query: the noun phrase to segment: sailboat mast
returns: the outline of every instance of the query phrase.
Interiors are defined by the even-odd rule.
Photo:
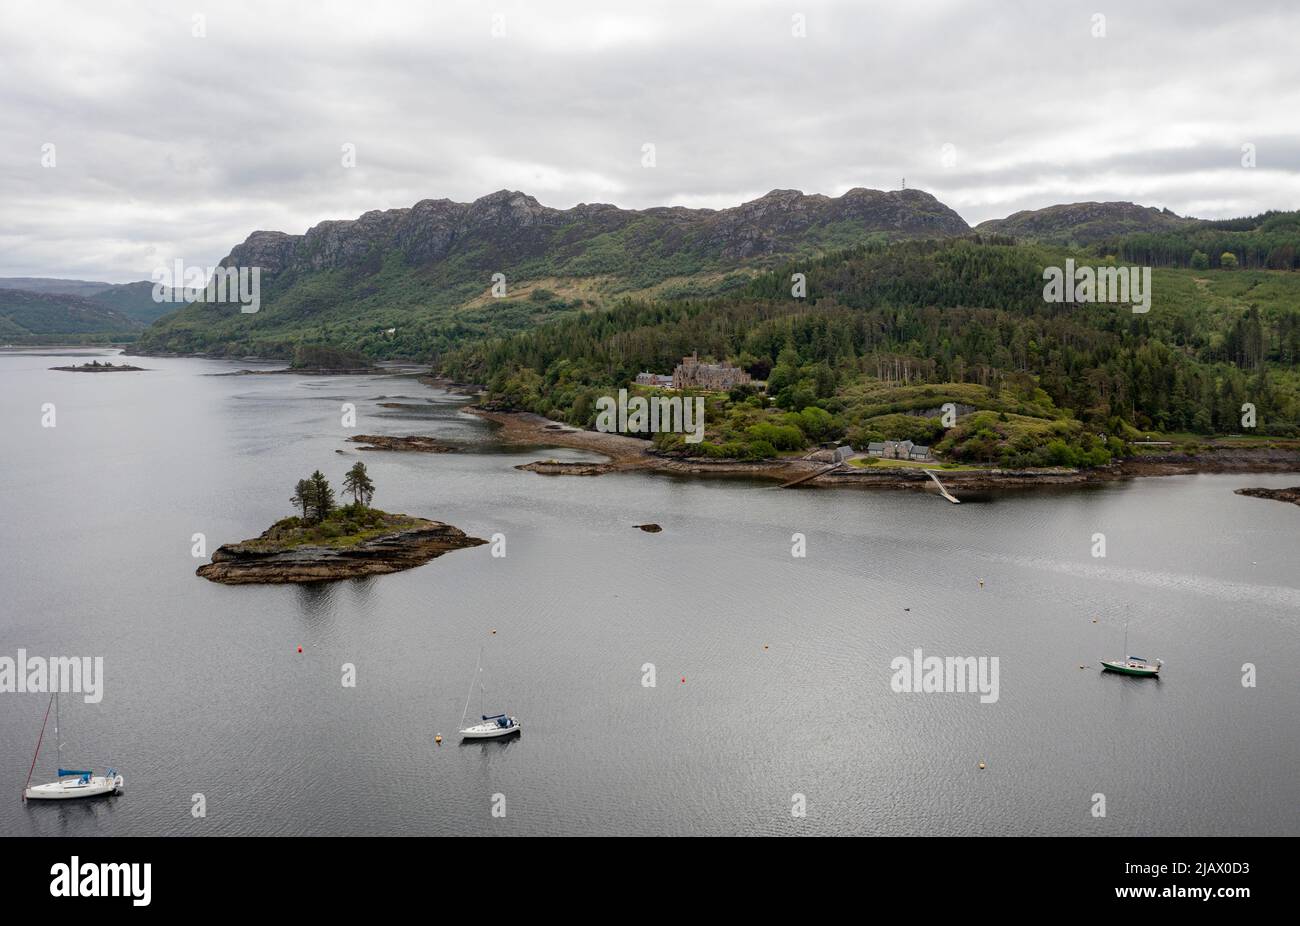
[[[462,716],[461,727],[464,727],[466,716],[467,718],[468,708],[472,694],[475,681],[479,679],[479,675],[481,671],[482,645],[480,645],[480,649],[476,666],[476,670],[471,682],[467,695],[466,703]]]
[[[62,767],[61,754],[62,741],[61,740],[61,729],[59,709],[58,689],[56,688],[54,694],[56,721],[55,733],[57,757],[57,768],[61,774]]]
[[[30,784],[31,779],[43,739],[43,735],[48,721],[48,717],[50,710],[50,704],[47,704],[47,709],[45,713],[38,741],[31,765],[29,768],[29,774],[26,782],[24,786],[23,799],[25,802],[27,798],[27,789]]]

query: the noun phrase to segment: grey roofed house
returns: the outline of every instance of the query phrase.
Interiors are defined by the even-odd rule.
[[[825,447],[809,455],[809,459],[819,462],[830,463],[842,463],[850,458],[853,452],[851,445]]]
[[[885,446],[884,442],[870,442],[867,447],[867,453],[874,456],[882,456],[885,450]]]
[[[891,440],[884,441],[879,455],[885,458],[906,460],[912,458],[912,451],[915,445],[912,441],[908,440],[899,441]]]
[[[918,445],[914,445],[910,452],[910,458],[917,460],[924,460],[929,458],[930,454],[930,449],[928,446]]]

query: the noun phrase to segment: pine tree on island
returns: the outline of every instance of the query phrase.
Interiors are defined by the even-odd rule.
[[[358,460],[344,477],[343,488],[345,493],[350,493],[353,497],[353,504],[357,507],[368,507],[373,497],[375,487],[366,470],[365,464]]]
[[[308,480],[310,492],[310,500],[313,518],[317,522],[323,521],[335,507],[335,499],[334,492],[328,481],[320,471],[316,469]]]

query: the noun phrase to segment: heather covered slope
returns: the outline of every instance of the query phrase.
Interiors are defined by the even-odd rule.
[[[714,210],[673,207],[628,210],[605,204],[582,204],[566,210],[548,208],[524,193],[501,191],[467,204],[427,199],[409,208],[369,212],[354,220],[321,222],[302,236],[259,230],[235,247],[222,264],[262,268],[262,310],[245,315],[232,306],[194,305],[159,321],[140,339],[144,350],[285,356],[302,340],[347,346],[377,356],[427,357],[478,337],[528,329],[553,317],[609,304],[628,294],[667,296],[717,294],[742,288],[755,272],[793,257],[811,256],[873,239],[944,238],[970,231],[960,216],[928,194],[917,190],[888,192],[854,189],[837,198],[780,189],[732,209]],[[493,274],[505,276],[506,297],[492,297]]]

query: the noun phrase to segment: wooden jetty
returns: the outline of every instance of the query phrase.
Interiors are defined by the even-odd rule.
[[[923,471],[934,481],[943,497],[954,504],[959,504],[960,500],[954,496],[946,489],[932,470],[927,469]]]
[[[842,468],[845,464],[841,462],[839,463],[834,463],[812,473],[803,475],[781,485],[780,488],[788,488],[797,486],[808,482],[821,476]]]

